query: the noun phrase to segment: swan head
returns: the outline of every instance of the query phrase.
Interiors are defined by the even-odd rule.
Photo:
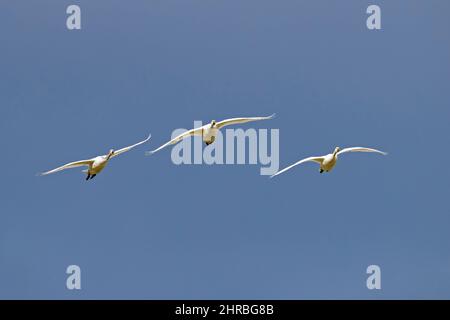
[[[336,147],[334,150],[333,154],[335,155],[341,150],[340,147]]]
[[[111,148],[107,156],[108,161],[114,154],[114,150],[112,149]]]
[[[216,120],[212,120],[210,124],[212,126],[210,127],[215,127],[217,123]]]

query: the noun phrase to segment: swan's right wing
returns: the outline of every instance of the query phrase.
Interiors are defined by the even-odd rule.
[[[37,174],[42,176],[54,173],[67,169],[83,166],[90,166],[93,164],[94,160],[92,159],[88,160],[83,160],[69,163],[54,169],[46,172],[41,173]]]
[[[203,135],[203,127],[198,127],[200,128],[195,128],[185,132],[181,134],[154,150],[146,152],[146,155],[151,155],[164,148],[170,145],[175,144],[187,137],[189,136],[198,135]]]
[[[323,162],[324,158],[325,157],[310,157],[303,159],[285,168],[271,176],[270,178],[272,178],[292,168],[293,167],[306,162],[316,162],[320,164]]]

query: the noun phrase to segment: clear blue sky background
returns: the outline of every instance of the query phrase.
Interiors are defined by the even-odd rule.
[[[90,298],[161,299],[270,298],[283,299],[330,298],[450,298],[449,160],[450,80],[450,1],[361,1],[237,0],[73,1],[3,1],[0,5],[0,167],[0,298]],[[223,119],[228,117],[266,115],[275,112],[278,118],[251,127],[280,129],[280,160],[283,167],[305,156],[327,154],[336,146],[371,146],[387,151],[390,155],[347,154],[332,173],[319,175],[317,167],[309,163],[274,179],[259,175],[259,165],[174,166],[168,149],[148,158],[143,153],[166,141],[174,128],[190,128],[195,120]],[[68,162],[98,155],[143,139],[150,131],[153,137],[147,145],[113,160],[105,171],[88,183],[79,168],[39,178],[34,174]],[[80,4],[82,11],[82,31],[67,31],[65,10],[69,4]],[[366,7],[376,3],[382,8],[382,31],[366,30]],[[72,263],[82,268],[82,291],[66,290],[66,269]],[[382,268],[382,291],[366,289],[366,267],[374,263]]]

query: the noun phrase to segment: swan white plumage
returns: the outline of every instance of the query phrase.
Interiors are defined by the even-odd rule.
[[[151,135],[149,135],[146,139],[130,146],[117,150],[111,149],[108,154],[99,156],[86,160],[82,160],[68,163],[64,165],[49,171],[38,174],[41,175],[46,175],[58,172],[66,169],[78,167],[83,166],[87,166],[88,168],[82,172],[87,173],[86,180],[92,179],[105,168],[109,160],[142,144],[146,142],[150,139]]]
[[[314,157],[309,157],[301,160],[285,168],[271,176],[271,178],[276,176],[292,168],[293,167],[306,162],[315,162],[319,164],[320,168],[319,173],[331,171],[336,164],[339,155],[348,152],[373,152],[378,153],[384,155],[388,154],[385,152],[370,148],[360,147],[355,147],[345,148],[341,150],[339,147],[336,147],[333,153],[324,156]]]
[[[274,114],[266,117],[250,117],[234,118],[228,119],[218,122],[213,120],[209,123],[201,127],[192,129],[181,134],[154,150],[146,152],[146,155],[150,155],[166,147],[177,143],[187,137],[192,136],[201,136],[206,145],[208,145],[214,142],[217,134],[220,129],[228,125],[244,123],[254,121],[266,120],[271,119],[276,115]]]

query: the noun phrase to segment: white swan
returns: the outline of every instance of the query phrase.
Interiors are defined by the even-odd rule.
[[[38,174],[41,175],[46,175],[67,169],[72,168],[83,166],[87,166],[89,169],[82,171],[87,174],[86,180],[92,179],[99,173],[104,169],[110,159],[130,150],[133,148],[146,142],[150,139],[151,135],[149,135],[146,139],[133,145],[121,149],[114,151],[116,150],[111,149],[107,155],[98,156],[91,159],[72,162],[66,164],[55,169],[45,172]]]
[[[265,120],[272,119],[276,114],[272,114],[271,116],[263,117],[252,117],[234,118],[228,119],[218,122],[213,120],[208,124],[201,127],[192,129],[181,134],[156,149],[152,151],[147,151],[145,155],[150,155],[164,148],[169,145],[177,143],[187,137],[192,136],[202,136],[203,141],[208,145],[214,142],[218,132],[222,127],[234,124],[244,123],[254,121]]]
[[[373,152],[382,154],[387,156],[387,153],[374,149],[362,147],[355,147],[345,148],[341,150],[339,147],[336,147],[333,153],[324,156],[314,157],[309,157],[301,160],[285,168],[271,176],[271,178],[276,176],[302,163],[312,161],[320,164],[320,173],[324,172],[328,172],[332,170],[336,163],[339,155],[348,152]]]

